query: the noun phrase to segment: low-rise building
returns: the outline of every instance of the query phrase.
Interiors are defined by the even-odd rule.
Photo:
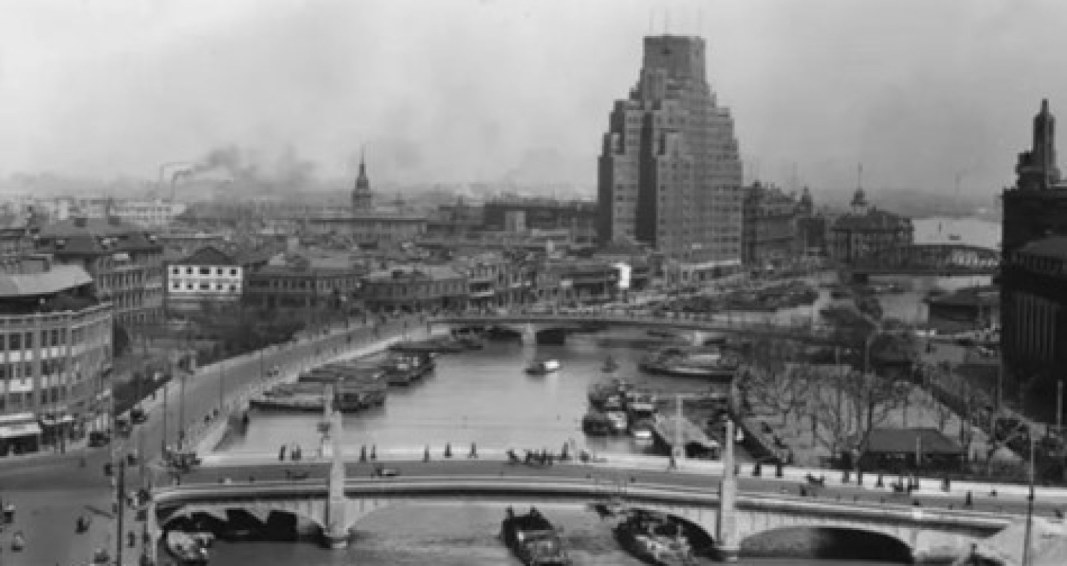
[[[565,306],[573,304],[604,302],[618,297],[621,291],[618,286],[620,275],[619,269],[607,261],[588,259],[577,259],[570,258],[561,260],[546,260],[540,268],[537,278],[539,301],[550,302]]]
[[[522,233],[532,230],[551,231],[566,230],[570,242],[583,243],[592,243],[596,241],[597,233],[598,204],[594,201],[566,201],[544,198],[525,198],[513,196],[506,196],[486,202],[483,208],[483,226],[488,231],[502,231],[516,233]]]
[[[397,267],[372,273],[363,282],[363,300],[369,312],[434,312],[467,309],[469,294],[467,277],[452,267],[444,266],[418,265]]]
[[[214,246],[207,246],[186,257],[171,263],[167,266],[166,305],[168,313],[200,313],[225,311],[239,306],[245,289],[245,282],[248,274],[266,265],[269,259],[266,255],[240,252],[232,253]]]
[[[79,216],[70,219],[48,224],[40,229],[36,246],[38,252],[51,254],[58,263],[82,266],[92,278],[96,295],[100,300],[112,303],[115,311],[115,322],[133,331],[141,326],[157,324],[163,320],[163,248],[155,234],[137,226],[130,225],[113,216],[107,219],[93,219]]]
[[[41,255],[0,258],[0,455],[36,450],[41,443],[59,442],[81,434],[89,426],[106,428],[109,392],[108,376],[112,358],[112,305],[94,297],[90,275],[79,265],[56,265],[50,257]]]
[[[361,281],[366,272],[346,256],[328,255],[294,255],[280,254],[254,272],[248,274],[243,299],[245,304],[251,307],[282,311],[298,314],[310,321],[346,316],[353,310],[360,293]]]
[[[371,245],[396,244],[415,241],[426,233],[427,217],[418,215],[387,212],[370,211],[363,213],[357,213],[335,216],[325,216],[308,219],[307,224],[308,233],[317,236],[326,236],[345,239],[357,245]]]
[[[830,230],[830,255],[834,259],[845,263],[849,263],[886,249],[913,243],[914,237],[914,228],[909,218],[869,206],[863,188],[858,188],[853,198],[850,212],[840,216],[832,223]]]

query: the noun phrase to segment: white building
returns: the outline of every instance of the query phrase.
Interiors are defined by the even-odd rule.
[[[165,301],[167,312],[199,312],[209,308],[225,309],[239,305],[244,289],[245,270],[235,257],[209,246],[201,249],[181,260],[172,263],[166,267],[166,297]]]

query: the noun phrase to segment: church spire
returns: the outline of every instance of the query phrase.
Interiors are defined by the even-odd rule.
[[[369,180],[366,173],[365,154],[365,146],[361,150],[361,155],[359,169],[352,195],[352,208],[354,212],[363,211],[368,211],[372,209],[372,193]]]

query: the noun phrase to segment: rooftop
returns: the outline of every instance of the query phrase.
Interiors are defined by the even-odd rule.
[[[881,429],[872,430],[868,439],[868,445],[867,452],[872,453],[915,453],[921,451],[922,454],[962,454],[963,450],[958,443],[943,434],[934,428],[921,427],[919,428]]]
[[[91,284],[92,279],[82,266],[70,265],[51,265],[50,269],[34,272],[10,273],[0,273],[0,298],[29,297],[54,294]]]
[[[161,247],[154,234],[146,231],[142,228],[113,219],[74,218],[44,225],[39,231],[39,247],[43,250],[59,254],[85,254],[92,255],[119,252],[153,250]]]
[[[833,223],[831,230],[843,230],[874,231],[894,229],[906,229],[911,228],[911,219],[888,211],[871,208],[865,214],[847,213],[838,217]]]

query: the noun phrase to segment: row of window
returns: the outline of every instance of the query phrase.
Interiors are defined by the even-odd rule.
[[[238,285],[234,284],[227,284],[217,283],[213,284],[209,283],[201,283],[197,284],[191,283],[187,283],[183,284],[179,282],[173,282],[171,286],[171,291],[178,291],[183,290],[191,291],[195,290],[204,291],[213,291],[222,292],[226,291],[233,292],[238,292]]]
[[[220,276],[224,275],[237,276],[239,275],[239,269],[235,267],[231,268],[215,267],[216,268],[206,267],[195,268],[186,266],[184,269],[184,275],[192,275],[197,274],[203,276],[216,275]],[[183,268],[179,267],[171,267],[171,275],[182,275]]]
[[[32,349],[36,343],[43,347],[49,347],[66,345],[68,340],[68,328],[57,328],[49,330],[40,330],[40,339],[35,339],[38,331],[32,331],[13,333],[0,333],[0,351],[20,351],[26,349]],[[71,345],[80,344],[87,336],[92,336],[93,327],[85,327],[83,328],[70,329]]]

